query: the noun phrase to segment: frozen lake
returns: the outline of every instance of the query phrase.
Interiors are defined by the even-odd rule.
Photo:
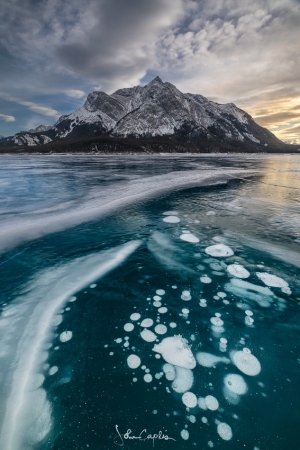
[[[166,449],[290,450],[300,448],[300,162],[300,156],[243,155],[161,156],[87,156],[44,156],[2,157],[0,172],[0,265],[1,269],[0,324],[0,450],[59,450]]]

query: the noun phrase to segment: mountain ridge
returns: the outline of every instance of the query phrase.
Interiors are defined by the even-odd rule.
[[[182,93],[172,83],[164,82],[157,76],[146,85],[120,89],[109,95],[102,91],[93,91],[88,95],[84,104],[68,115],[62,115],[52,127],[40,126],[33,130],[18,133],[12,138],[13,145],[24,146],[49,145],[56,142],[66,143],[70,141],[103,137],[111,139],[148,140],[152,141],[158,138],[171,141],[185,143],[204,151],[208,148],[223,148],[244,151],[260,151],[286,149],[289,145],[285,144],[278,139],[268,130],[258,125],[250,115],[232,103],[220,104],[209,100],[200,94]]]

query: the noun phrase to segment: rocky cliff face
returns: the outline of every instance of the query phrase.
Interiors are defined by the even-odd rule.
[[[256,124],[251,116],[231,103],[222,105],[211,101],[199,94],[182,93],[175,86],[156,77],[148,85],[118,90],[111,95],[98,91],[90,93],[84,105],[69,115],[61,116],[55,125],[49,129],[39,127],[29,133],[20,133],[15,136],[15,142],[24,145],[34,145],[70,138],[74,139],[79,138],[102,136],[134,139],[164,137],[181,141],[192,142],[199,147],[204,142],[213,142],[230,144],[236,147],[250,145],[252,149],[262,150],[269,145],[277,145],[281,143],[272,133]]]

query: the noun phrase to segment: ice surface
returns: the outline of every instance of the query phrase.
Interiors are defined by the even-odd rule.
[[[188,369],[192,369],[196,366],[196,362],[194,357],[189,346],[188,347],[188,342],[179,335],[174,336],[165,338],[161,343],[154,346],[153,350],[161,354],[165,361],[171,364],[184,368]]]

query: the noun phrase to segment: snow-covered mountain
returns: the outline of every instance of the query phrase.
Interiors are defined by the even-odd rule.
[[[34,129],[31,129],[27,132],[31,133],[35,133],[44,132],[49,130],[53,127],[49,125],[40,125]]]
[[[113,138],[142,139],[155,139],[159,137],[163,137],[185,143],[189,142],[200,149],[204,146],[225,144],[240,149],[250,146],[252,150],[263,150],[269,145],[278,145],[282,143],[268,130],[259,126],[250,115],[233,104],[221,104],[211,101],[199,94],[182,93],[175,86],[156,77],[146,85],[118,90],[110,95],[100,91],[95,91],[89,94],[83,106],[68,115],[61,116],[53,127],[41,126],[26,133],[22,132],[14,136],[14,143],[20,145],[31,145],[44,144],[54,141],[81,139],[102,136]]]

